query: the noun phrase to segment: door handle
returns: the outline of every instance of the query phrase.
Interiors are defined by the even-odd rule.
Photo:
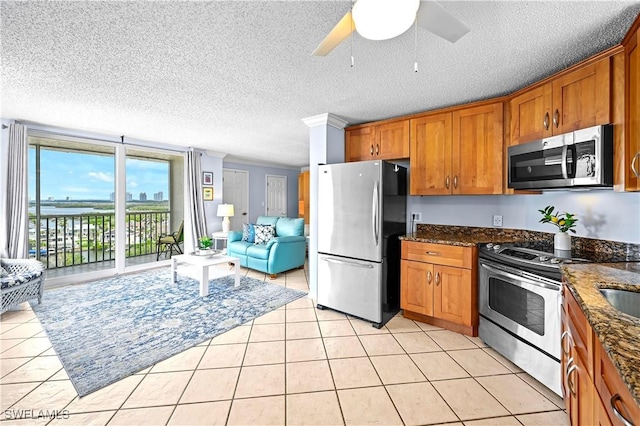
[[[570,330],[566,330],[562,333],[561,338],[561,346],[563,353],[567,356],[569,356],[570,352],[569,349],[565,349],[564,341],[565,337],[569,337],[567,338],[571,339],[571,335],[569,331]]]
[[[369,269],[373,268],[373,265],[369,264],[364,264],[360,263],[334,259],[326,257],[322,257],[321,259],[329,263],[340,264],[345,264],[351,266]]]
[[[561,160],[561,172],[564,179],[568,179],[567,164],[567,160],[568,146],[564,145],[562,149]]]
[[[546,112],[544,117],[543,124],[544,129],[547,130],[549,129],[549,114],[550,113]]]
[[[628,420],[626,416],[622,414],[622,412],[617,409],[617,402],[619,401],[623,404],[623,402],[619,394],[616,394],[611,398],[610,403],[611,407],[615,415],[621,420],[624,425],[625,426],[634,426],[632,422]],[[628,415],[628,413],[622,404],[623,411]]]
[[[458,179],[457,175],[454,175],[454,181],[453,179],[454,189],[457,189],[458,183]]]
[[[449,189],[450,181],[450,179],[448,175],[445,180],[445,183],[446,189]]]
[[[437,272],[435,278],[435,283],[437,287],[440,283],[440,274],[441,273]]]
[[[640,155],[640,152],[639,152],[634,155],[631,165],[631,168],[634,174],[637,178],[640,178],[640,174],[636,168],[635,169],[635,164],[637,159]]]
[[[376,155],[379,155],[379,144],[376,144]]]
[[[570,393],[574,396],[576,395],[575,386],[575,385],[571,379],[571,374],[579,367],[575,364],[573,364],[567,371],[567,376],[566,374],[567,379],[567,383]]]
[[[428,271],[427,274],[427,283],[430,284],[431,284],[432,279],[432,275],[431,271]]]
[[[558,128],[559,124],[559,111],[560,110],[556,109],[553,116],[553,123],[556,128]]]
[[[374,151],[373,144],[371,144],[370,149],[370,155],[372,155],[373,157]]]
[[[245,216],[247,215],[247,212],[243,212],[242,215]]]
[[[427,251],[425,252],[427,255],[436,256],[440,256],[443,254],[440,252]]]

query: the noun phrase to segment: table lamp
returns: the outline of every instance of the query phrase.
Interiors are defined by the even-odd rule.
[[[223,217],[222,226],[222,232],[228,233],[230,229],[230,222],[229,217],[234,215],[234,206],[231,204],[219,204],[217,210],[217,217]]]

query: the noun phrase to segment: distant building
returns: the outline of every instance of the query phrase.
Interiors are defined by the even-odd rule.
[[[47,199],[47,201],[53,201],[55,200],[53,196],[49,196]]]
[[[164,192],[160,191],[156,193],[154,193],[153,199],[154,197],[154,201],[163,201],[163,193]]]
[[[141,192],[139,195],[139,200],[142,201],[147,201],[147,196],[146,192]]]
[[[126,201],[132,201],[133,199],[132,193],[128,192],[126,194]]]
[[[70,196],[66,196],[65,200],[68,201],[72,200],[71,199],[71,197]]]
[[[115,200],[115,192],[112,192],[110,195],[110,201],[114,202]]]

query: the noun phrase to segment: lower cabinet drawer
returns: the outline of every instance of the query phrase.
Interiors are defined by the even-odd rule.
[[[473,248],[469,247],[457,246],[442,244],[437,244],[409,241],[402,241],[402,256],[404,259],[441,265],[458,267],[470,269],[473,267]]]

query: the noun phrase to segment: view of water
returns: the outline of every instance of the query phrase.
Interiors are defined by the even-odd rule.
[[[62,208],[51,206],[44,206],[40,208],[41,212],[41,215],[77,215],[89,213],[101,214],[102,213],[112,213],[115,211],[112,209],[98,210],[92,207],[68,208]],[[35,206],[29,208],[29,213],[35,214]]]

